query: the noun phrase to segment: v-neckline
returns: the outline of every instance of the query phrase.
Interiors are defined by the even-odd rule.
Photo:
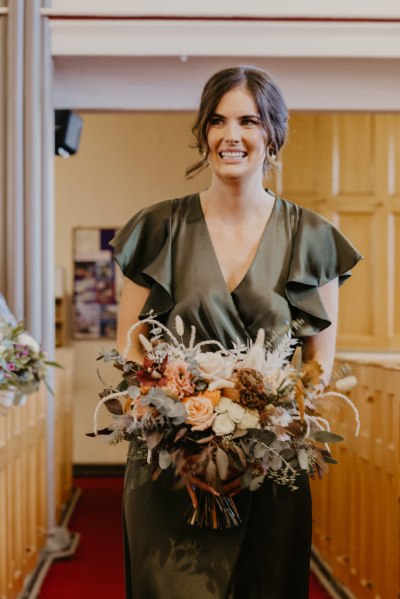
[[[229,288],[216,253],[214,244],[212,240],[209,228],[205,218],[199,191],[196,195],[201,218],[207,235],[207,240],[214,258],[220,277],[229,295],[233,296],[248,276],[255,262],[264,239],[275,212],[277,205],[277,201],[278,199],[276,195],[267,188],[266,192],[274,197],[274,203],[268,219],[261,234],[254,256],[247,270],[236,286],[231,291]]]

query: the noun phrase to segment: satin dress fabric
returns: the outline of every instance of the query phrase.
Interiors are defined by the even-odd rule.
[[[111,243],[123,274],[136,283],[149,288],[150,293],[139,317],[144,318],[151,312],[173,331],[176,314],[185,322],[184,340],[188,342],[191,325],[196,326],[196,341],[215,339],[228,348],[234,343],[247,343],[254,339],[259,329],[264,328],[267,336],[279,327],[297,318],[303,321],[296,334],[300,339],[317,333],[331,324],[317,288],[338,276],[340,285],[351,275],[350,270],[362,257],[345,236],[319,214],[277,197],[259,243],[254,259],[243,279],[231,293],[227,287],[217,259],[201,206],[198,193],[162,202],[140,211],[124,226]],[[267,479],[257,492],[241,491],[235,499],[242,521],[239,527],[218,531],[187,525],[184,517],[191,504],[186,490],[175,491],[173,471],[167,470],[155,481],[133,489],[132,477],[143,462],[128,458],[125,477],[123,520],[126,588],[126,599],[306,599],[308,595],[312,514],[309,482],[305,471],[298,476],[296,492]]]

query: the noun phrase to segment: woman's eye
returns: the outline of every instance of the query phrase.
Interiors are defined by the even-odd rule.
[[[258,121],[254,119],[247,118],[242,120],[242,125],[245,126],[254,126],[258,125],[259,122]]]
[[[223,119],[222,119],[219,117],[212,117],[209,122],[210,122],[210,125],[214,126],[218,126],[223,124]]]

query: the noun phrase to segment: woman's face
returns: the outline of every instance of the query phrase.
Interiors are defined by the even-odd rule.
[[[207,140],[209,151],[209,162],[213,175],[228,181],[252,177],[262,178],[264,161],[266,156],[266,147],[268,140],[267,134],[261,124],[258,110],[250,93],[243,86],[231,90],[224,95],[217,106],[215,112],[210,119],[207,134]]]

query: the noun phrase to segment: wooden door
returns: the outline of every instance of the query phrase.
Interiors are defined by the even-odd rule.
[[[337,114],[317,114],[295,113],[291,115],[289,139],[282,153],[283,170],[276,178],[275,187],[278,194],[289,200],[311,208],[324,215],[347,236],[366,258],[355,268],[354,275],[341,290],[338,347],[353,349],[400,349],[400,310],[395,300],[400,296],[400,114],[347,113]]]

